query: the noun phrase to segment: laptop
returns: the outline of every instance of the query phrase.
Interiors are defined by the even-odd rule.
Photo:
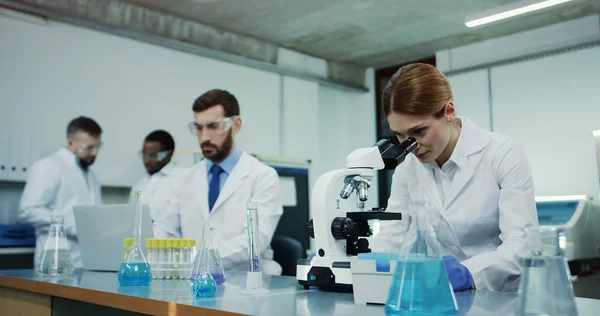
[[[117,271],[124,258],[124,239],[133,237],[134,224],[135,218],[135,204],[107,204],[103,205],[81,205],[73,207],[74,217],[80,247],[83,270],[104,271]],[[145,242],[146,238],[153,238],[153,230],[149,207],[148,205],[142,204],[142,247],[145,247]]]

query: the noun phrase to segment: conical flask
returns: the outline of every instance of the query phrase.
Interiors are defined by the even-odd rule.
[[[522,272],[518,294],[517,315],[529,316],[542,315],[548,316],[561,315],[578,315],[569,272],[560,243],[564,241],[565,236],[562,232],[554,227],[541,227],[526,228],[526,248],[527,252],[522,261]]]
[[[209,271],[213,277],[218,285],[222,284],[226,281],[226,277],[219,250],[219,239],[217,229],[214,227],[210,227],[209,232],[208,241],[209,259],[208,257]]]
[[[74,271],[74,267],[70,251],[69,244],[63,229],[63,215],[51,215],[51,224],[47,238],[36,269],[38,273],[42,275],[59,276],[63,276],[72,275]]]
[[[210,272],[210,259],[211,255],[208,244],[209,244],[209,222],[204,222],[203,235],[200,248],[197,255],[191,277],[193,294],[197,297],[212,297],[216,295],[217,287],[217,283]]]
[[[386,315],[456,315],[458,308],[452,287],[445,269],[441,252],[442,248],[437,238],[432,219],[439,215],[429,202],[422,201],[414,201],[409,204],[402,220],[407,222],[399,258],[396,262],[396,267],[386,304],[384,308]]]
[[[145,286],[150,284],[152,280],[152,273],[151,268],[146,259],[143,253],[141,242],[142,216],[142,193],[138,191],[136,192],[135,211],[135,216],[133,236],[133,247],[126,258],[121,265],[118,272],[118,280],[120,285],[129,286]]]

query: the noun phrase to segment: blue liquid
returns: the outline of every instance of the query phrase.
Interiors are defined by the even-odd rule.
[[[217,285],[222,285],[226,280],[225,275],[220,273],[214,273],[216,274],[211,274]]]
[[[408,258],[397,261],[396,267],[386,304],[384,308],[386,315],[456,315],[458,310],[453,291],[450,285],[446,271],[443,262],[440,258]]]
[[[217,289],[217,284],[214,279],[210,274],[205,274],[195,279],[192,288],[194,296],[199,297],[215,297]]]
[[[149,264],[145,262],[123,262],[120,267],[118,273],[118,280],[120,285],[131,286],[142,286],[149,285],[152,280],[152,274],[151,269]]]

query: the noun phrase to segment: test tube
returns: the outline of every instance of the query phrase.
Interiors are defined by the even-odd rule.
[[[152,269],[159,268],[159,266],[158,262],[160,262],[159,245],[159,239],[153,238],[152,241],[152,246],[153,250],[152,252],[152,256],[150,259],[152,263],[151,266]],[[159,272],[158,270],[157,273],[153,273],[153,278],[157,279],[160,277]]]
[[[165,250],[166,254],[165,267],[166,268],[165,273],[165,278],[168,279],[172,279],[172,275],[171,270],[172,272],[173,254],[173,239],[166,239],[165,244]]]
[[[145,243],[146,249],[146,257],[147,261],[151,268],[153,268],[152,267],[154,263],[152,259],[153,259],[153,251],[152,244],[153,238],[147,238]],[[153,272],[152,276],[153,280],[155,278],[155,274]]]
[[[247,202],[247,221],[248,243],[249,260],[248,263],[248,272],[260,272],[260,250],[258,214],[258,208],[256,202]]]
[[[174,279],[178,279],[179,277],[179,270],[180,250],[180,239],[173,239],[172,259],[172,263],[171,268],[172,268],[171,273],[171,278]]]
[[[159,271],[158,276],[160,279],[164,279],[166,275],[165,272],[165,265],[167,256],[166,253],[166,239],[159,239],[159,262],[158,266],[160,270]]]
[[[180,258],[179,256],[180,270],[179,277],[180,279],[184,279],[188,276],[186,275],[187,267],[187,261],[188,243],[188,239],[181,239],[180,242]]]
[[[124,241],[124,260],[127,260],[127,258],[129,254],[133,249],[133,238],[125,238]]]

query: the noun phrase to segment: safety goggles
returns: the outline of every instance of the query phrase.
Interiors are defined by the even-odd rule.
[[[188,127],[191,134],[199,137],[206,133],[209,135],[215,135],[222,134],[228,131],[232,127],[235,116],[225,118],[205,124],[201,124],[194,122],[189,123]]]
[[[156,153],[143,153],[143,150],[138,153],[141,159],[144,160],[148,160],[157,162],[164,161],[167,157],[171,150],[167,150]]]
[[[103,144],[104,143],[100,143],[96,145],[89,145],[77,144],[76,142],[75,146],[76,150],[83,153],[90,153],[95,151],[98,152],[101,148]]]

